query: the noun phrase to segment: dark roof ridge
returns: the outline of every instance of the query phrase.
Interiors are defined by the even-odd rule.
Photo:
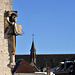
[[[75,55],[73,54],[35,54],[38,55]],[[31,55],[29,54],[15,54],[18,55]]]
[[[75,55],[73,54],[35,54],[38,55]]]
[[[17,55],[31,55],[29,54],[14,54]]]

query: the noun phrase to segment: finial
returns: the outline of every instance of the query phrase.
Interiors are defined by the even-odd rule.
[[[32,41],[34,41],[34,34],[32,34]]]
[[[46,67],[48,67],[48,63],[46,61]]]

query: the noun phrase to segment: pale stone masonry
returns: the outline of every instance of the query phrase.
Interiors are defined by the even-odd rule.
[[[4,20],[5,16],[4,15],[5,11],[12,11],[12,0],[0,0],[0,75],[12,75],[10,66],[10,62],[11,58],[10,57],[11,52],[10,49],[11,51],[10,47],[9,43],[10,45],[10,41],[8,41],[9,39],[7,34],[7,37],[4,33],[4,25],[5,27],[4,23],[5,25]]]

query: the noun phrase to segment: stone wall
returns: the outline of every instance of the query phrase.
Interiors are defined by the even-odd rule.
[[[12,0],[0,0],[0,75],[13,75],[11,74],[10,61],[10,48],[8,43],[9,43],[8,39],[9,40],[7,36],[5,39],[4,28],[4,23],[5,25],[4,20],[4,15],[5,11],[11,11],[12,9]]]

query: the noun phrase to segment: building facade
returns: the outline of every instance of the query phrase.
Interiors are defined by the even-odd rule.
[[[8,37],[5,33],[5,28],[7,24],[5,24],[5,15],[6,11],[12,11],[12,0],[0,0],[0,75],[12,75],[10,65],[11,60],[10,62],[11,57],[10,59],[11,54],[9,44],[10,43]]]
[[[16,25],[19,25],[17,24],[16,23],[16,18],[18,14],[17,11],[12,11],[12,0],[0,0],[0,75],[12,75],[12,70],[15,64],[15,51],[16,37]]]

